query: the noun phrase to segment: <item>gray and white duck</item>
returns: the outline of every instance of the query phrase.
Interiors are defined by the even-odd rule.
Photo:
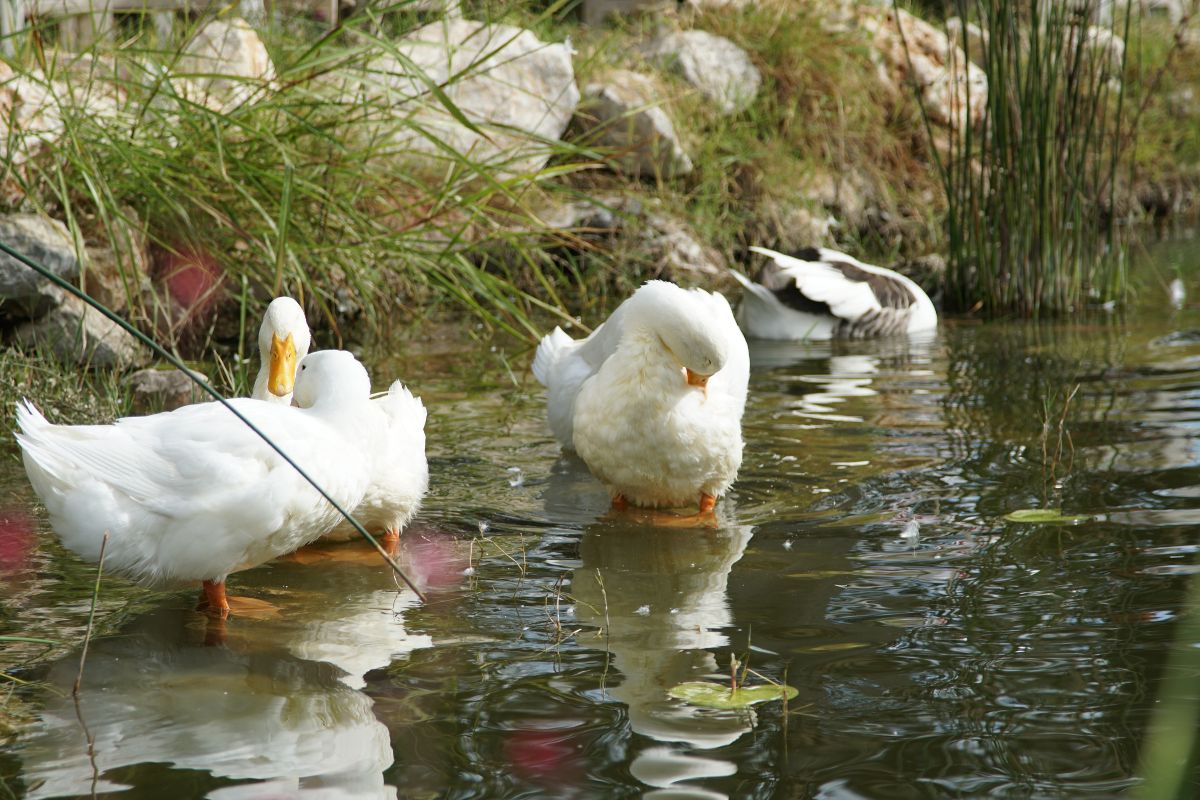
[[[757,283],[740,273],[730,270],[744,288],[743,300],[738,310],[738,320],[745,333],[752,338],[782,340],[819,340],[919,334],[937,329],[937,312],[928,295],[911,279],[892,270],[864,263],[848,255],[829,248],[805,248],[791,255],[755,246],[748,249],[771,259],[764,267]]]

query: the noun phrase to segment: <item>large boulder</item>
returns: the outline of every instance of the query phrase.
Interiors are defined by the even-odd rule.
[[[950,41],[946,33],[901,9],[864,6],[859,10],[861,26],[869,35],[875,51],[880,60],[881,79],[897,94],[911,91],[914,83],[926,112],[933,121],[959,133],[982,122],[986,106],[988,86],[986,73],[968,60],[960,47]]]
[[[276,75],[274,65],[260,37],[243,18],[215,19],[200,27],[186,44],[173,70],[179,91],[191,100],[219,108],[242,102],[275,81]]]
[[[110,368],[123,369],[145,364],[149,355],[130,334],[79,298],[56,289],[61,295],[57,306],[39,319],[19,325],[13,333],[18,345],[28,349],[42,348],[64,363],[94,368]]]
[[[103,80],[80,79],[77,73],[66,71],[62,73],[63,79],[50,79],[39,69],[15,72],[5,62],[0,62],[0,159],[14,166],[26,162],[60,139],[66,128],[65,120],[73,114],[93,120],[116,118],[125,101],[125,92],[111,81]]]
[[[80,265],[70,233],[62,222],[34,214],[13,214],[0,217],[0,240],[16,251],[43,265],[54,274],[68,281],[74,281],[79,274]],[[48,312],[60,301],[61,294],[52,283],[23,263],[5,253],[0,253],[0,319],[31,319]]]
[[[753,102],[762,82],[761,75],[746,52],[728,39],[699,29],[666,33],[652,40],[644,49],[645,55],[666,68],[674,71],[700,92],[712,100],[722,114],[728,115],[745,109]]]
[[[396,124],[394,138],[402,150],[431,159],[445,159],[444,147],[470,156],[471,161],[489,163],[500,175],[515,175],[542,169],[569,123],[581,96],[575,82],[569,44],[541,42],[531,31],[508,25],[494,25],[458,18],[444,20],[420,27],[395,44],[401,58],[386,55],[372,63],[370,73],[383,81],[399,114],[410,108],[407,124]],[[478,130],[463,124],[429,88],[438,85],[448,99]]]
[[[693,165],[676,133],[671,120],[662,107],[657,87],[649,76],[625,70],[618,70],[587,86],[577,116],[577,121],[589,145],[612,149],[610,163],[619,170],[634,175],[669,178],[690,173]]]

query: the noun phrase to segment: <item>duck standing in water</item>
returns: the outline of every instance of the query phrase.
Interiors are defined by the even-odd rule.
[[[428,487],[428,471],[424,429],[427,413],[420,399],[416,397],[399,381],[395,381],[386,393],[372,401],[371,408],[378,434],[371,442],[367,455],[371,471],[371,481],[360,503],[350,511],[369,532],[382,534],[380,538],[387,549],[394,554],[398,546],[400,533],[417,512]],[[311,333],[302,307],[291,297],[278,297],[269,304],[258,334],[261,364],[252,395],[255,399],[286,403],[291,401],[292,383],[298,358],[303,358],[311,344]],[[322,538],[331,541],[345,541],[357,538],[360,533],[347,521],[343,520]]]
[[[665,281],[650,281],[640,288],[585,340],[573,340],[558,327],[541,341],[532,366],[536,378],[548,388],[548,416],[551,429],[564,449],[574,450],[612,494],[614,507],[676,508],[698,502],[700,513],[708,515],[736,478],[742,456],[741,420],[746,400],[750,361],[746,342],[723,295],[697,289],[687,290]]]
[[[146,417],[128,417],[108,425],[57,425],[49,423],[27,400],[17,408],[20,443],[29,480],[49,512],[51,524],[65,545],[86,560],[98,561],[104,534],[109,536],[104,558],[105,569],[147,583],[202,580],[207,609],[223,617],[230,608],[224,585],[228,575],[286,554],[322,536],[343,517],[267,443],[219,402],[201,403]],[[378,435],[378,422],[371,410],[369,377],[360,363],[346,351],[321,351],[301,360],[293,391],[299,408],[245,398],[228,402],[267,435],[344,508],[355,508],[370,483],[368,452]]]
[[[791,256],[761,247],[750,247],[752,251],[771,258],[756,284],[737,271],[729,270],[745,289],[738,319],[746,333],[753,338],[783,340],[825,340],[833,338],[864,338],[931,331],[937,328],[937,313],[928,295],[912,280],[892,270],[863,263],[847,255],[828,248],[806,248]]]

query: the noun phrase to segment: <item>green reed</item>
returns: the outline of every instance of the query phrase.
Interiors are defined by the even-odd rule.
[[[977,22],[983,33],[982,41],[971,37],[990,85],[981,123],[949,138],[936,161],[947,195],[946,231],[948,242],[946,301],[953,310],[1032,316],[1069,312],[1089,304],[1120,300],[1126,289],[1125,264],[1117,229],[1116,194],[1123,172],[1130,169],[1133,148],[1127,147],[1131,122],[1125,95],[1128,47],[1115,58],[1105,47],[1088,39],[1099,0],[1007,3],[1002,0],[955,0],[953,7],[961,19]],[[1128,2],[1108,27],[1091,29],[1098,36],[1117,34],[1128,43],[1132,16]],[[968,119],[981,113],[962,92]]]

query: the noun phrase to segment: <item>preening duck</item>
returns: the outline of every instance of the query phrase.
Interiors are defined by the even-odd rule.
[[[756,284],[737,271],[730,271],[745,289],[737,317],[746,333],[753,338],[792,340],[820,340],[834,338],[863,338],[930,331],[937,327],[937,313],[928,295],[912,280],[894,271],[864,263],[838,251],[826,248],[806,248],[791,256],[761,247],[750,247],[752,251],[770,258]]]
[[[98,561],[104,534],[109,533],[104,569],[144,582],[203,581],[208,609],[223,615],[229,612],[224,583],[230,573],[257,565],[306,545],[331,529],[342,516],[262,439],[219,403],[201,403],[150,416],[124,418],[111,425],[57,425],[49,423],[27,400],[18,406],[19,442],[30,482],[48,510],[51,523],[66,547],[88,560]],[[364,453],[378,435],[371,412],[369,377],[360,363],[347,351],[324,351],[308,355],[300,364],[293,392],[300,408],[239,398],[229,402],[285,451],[344,508],[354,508],[366,492],[370,475]]]
[[[573,340],[558,327],[540,342],[533,365],[534,376],[548,388],[548,416],[551,429],[563,448],[575,451],[610,492],[615,506],[678,507],[699,501],[700,513],[708,513],[735,480],[742,457],[741,419],[745,405],[749,371],[747,344],[723,295],[697,289],[687,290],[663,281],[650,281],[640,288],[585,340]]]
[[[278,297],[269,304],[259,331],[258,340],[260,355],[260,368],[253,387],[251,398],[288,405],[291,401],[297,363],[307,355],[311,342],[311,334],[302,307],[290,297]]]

